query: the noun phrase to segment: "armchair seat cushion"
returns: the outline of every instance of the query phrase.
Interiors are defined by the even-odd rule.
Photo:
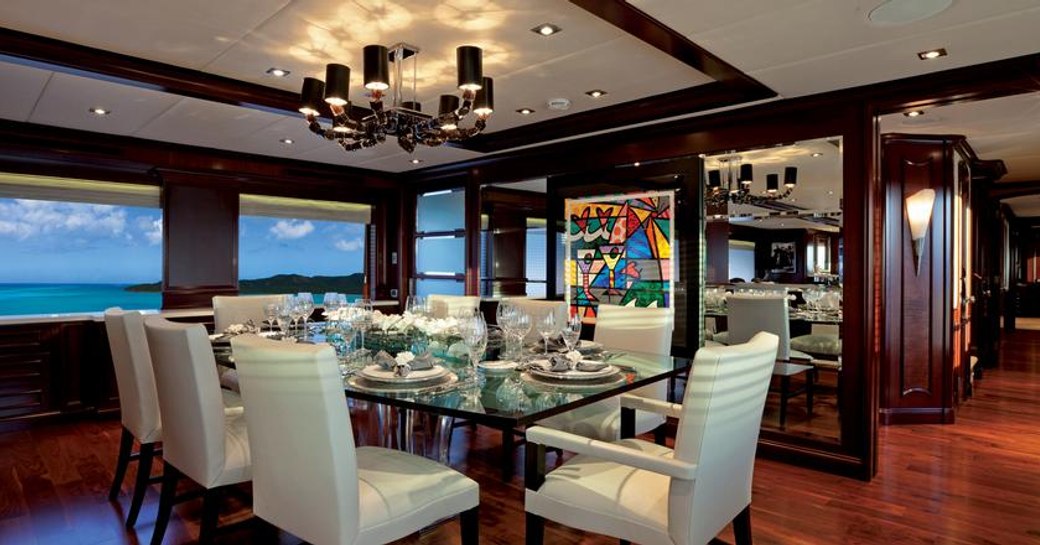
[[[374,447],[360,447],[356,449],[358,470],[361,526],[357,545],[388,543],[404,537],[439,520],[444,519],[477,506],[479,502],[479,489],[477,483],[451,468],[427,459],[396,450]]]
[[[810,334],[796,337],[790,340],[790,344],[792,349],[811,354],[836,357],[842,354],[842,344],[841,340],[837,335],[823,334]]]
[[[616,397],[585,406],[541,420],[536,424],[602,441],[615,441],[620,439],[621,421],[620,400]],[[636,435],[646,434],[666,422],[665,417],[648,411],[635,411],[635,431]]]
[[[729,334],[728,331],[718,332],[713,334],[710,339],[715,342],[719,345],[728,345],[728,338]]]
[[[578,529],[609,535],[643,545],[673,545],[668,533],[668,500],[670,477],[585,455],[578,455],[548,474],[544,483],[537,491],[526,489],[525,510]],[[615,443],[650,454],[665,457],[672,457],[672,449],[636,439],[627,439]]]

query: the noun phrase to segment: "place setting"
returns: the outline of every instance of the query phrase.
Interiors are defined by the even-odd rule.
[[[356,373],[346,379],[347,385],[358,390],[383,393],[407,393],[411,394],[422,393],[453,387],[458,381],[458,376],[442,364],[441,360],[426,352],[418,356],[409,351],[401,352],[394,356],[384,351],[379,351],[372,359],[373,363],[364,366]]]
[[[570,316],[564,324],[557,325],[554,313],[548,313],[538,321],[537,330],[543,339],[537,345],[543,349],[541,354],[532,355],[517,367],[521,380],[531,384],[568,389],[609,386],[625,380],[620,368],[593,356],[602,352],[602,346],[597,343],[587,342],[582,351],[579,337],[581,333],[582,323],[580,316]]]

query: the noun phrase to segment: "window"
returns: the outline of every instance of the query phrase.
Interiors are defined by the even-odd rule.
[[[127,309],[158,309],[161,305],[160,281],[162,276],[162,219],[158,186],[89,181],[0,173],[0,274],[0,315],[27,315],[96,312],[115,306]]]
[[[370,218],[370,206],[358,204],[251,195],[241,195],[239,226],[239,288],[241,294],[265,294],[311,292],[317,299],[325,292],[333,291],[347,294],[349,299],[361,297],[365,282],[366,228]]]
[[[537,218],[527,218],[526,240],[525,247],[525,275],[527,279],[526,290],[526,296],[533,298],[545,298],[547,287],[547,267],[546,262],[547,258],[546,243],[546,220]]]
[[[752,242],[736,240],[729,240],[728,267],[728,271],[729,279],[738,278],[748,282],[756,277],[755,270],[755,244]]]
[[[433,294],[460,295],[465,293],[466,248],[465,241],[465,190],[459,189],[429,192],[418,195],[415,246],[415,294],[423,296]]]

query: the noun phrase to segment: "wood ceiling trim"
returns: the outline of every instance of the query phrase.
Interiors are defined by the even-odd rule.
[[[543,121],[497,132],[482,134],[463,143],[460,147],[484,153],[495,152],[536,143],[621,127],[628,125],[776,97],[776,92],[645,13],[622,0],[569,0],[574,4],[625,32],[715,80],[714,82]]]

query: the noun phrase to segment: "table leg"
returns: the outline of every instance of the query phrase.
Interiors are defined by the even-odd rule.
[[[807,412],[808,416],[812,416],[814,397],[814,388],[818,371],[817,369],[813,369],[806,373],[806,392]]]
[[[621,407],[620,439],[634,438],[635,433],[635,410],[627,407]]]
[[[414,424],[413,419],[414,415],[414,411],[407,409],[399,409],[400,430],[399,428],[400,438],[399,443],[404,451],[412,454],[416,453],[414,438]]]
[[[512,428],[506,428],[502,430],[501,459],[501,477],[503,481],[507,482],[511,481],[515,473],[513,458],[515,446],[515,440],[514,433]]]
[[[780,381],[780,398],[779,421],[779,429],[784,430],[786,423],[787,403],[790,384],[790,376],[781,376]]]

